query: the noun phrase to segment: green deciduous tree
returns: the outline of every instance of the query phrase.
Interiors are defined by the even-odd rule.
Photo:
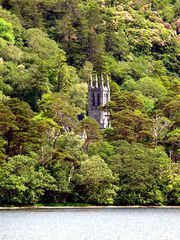
[[[165,152],[160,148],[150,149],[145,147],[141,144],[130,144],[124,141],[120,141],[116,143],[117,150],[117,154],[111,157],[111,168],[119,177],[119,185],[120,189],[117,198],[117,204],[130,204],[155,205],[166,204],[166,200],[167,186],[171,181],[170,160],[167,156]]]
[[[67,95],[62,93],[55,93],[53,94],[47,94],[43,95],[41,102],[40,100],[39,103],[40,109],[44,112],[44,116],[46,116],[52,118],[62,129],[62,131],[66,132],[74,130],[77,128],[78,121],[77,120],[77,115],[79,112],[79,108],[77,108],[71,105],[70,102],[70,101]]]
[[[160,99],[165,96],[167,92],[165,87],[163,86],[162,82],[158,79],[154,78],[150,78],[146,77],[147,78],[143,78],[138,81],[136,87],[137,90],[141,91],[142,94],[148,97],[151,97],[156,99]]]
[[[76,182],[76,187],[78,190],[80,200],[81,199],[84,201],[92,203],[101,204],[113,204],[118,188],[116,185],[117,179],[110,169],[109,169],[107,164],[98,156],[92,156],[92,157],[88,159],[81,163],[79,174],[77,177]]]
[[[102,136],[101,133],[99,125],[96,120],[89,117],[85,117],[80,123],[80,130],[81,134],[85,140],[84,145],[84,150],[87,151],[90,143],[98,141]]]
[[[167,193],[167,203],[170,205],[180,205],[180,164],[178,163],[174,163],[172,166],[172,170],[171,181],[168,186]]]
[[[2,131],[4,135],[5,140],[7,141],[6,148],[6,152],[9,156],[13,156],[19,154],[24,154],[29,152],[38,147],[38,141],[36,129],[32,122],[33,112],[27,103],[21,101],[17,99],[11,99],[7,101],[6,101],[5,105],[6,113],[2,111],[3,117],[1,123]]]
[[[180,129],[178,128],[175,129],[167,134],[167,139],[166,141],[168,145],[169,151],[169,153],[172,159],[176,162],[180,162]]]
[[[88,88],[86,83],[79,83],[74,85],[70,88],[69,92],[70,100],[70,101],[73,105],[79,108],[84,112],[86,112],[87,108],[87,102]]]
[[[7,22],[2,18],[0,18],[0,37],[6,40],[11,43],[14,43],[14,41],[13,28],[11,23]]]
[[[1,164],[0,167],[0,204],[22,205],[29,204],[34,204],[38,202],[44,193],[45,189],[55,189],[54,180],[52,176],[41,166],[39,164],[35,156],[30,157],[21,155],[18,155],[8,159],[8,161]]]
[[[115,140],[122,139],[126,140],[130,142],[151,142],[151,137],[152,139],[151,132],[151,121],[148,117],[148,116],[144,114],[137,110],[138,111],[133,111],[126,109],[128,110],[123,110],[112,115],[112,122],[113,132],[111,138],[111,140]]]

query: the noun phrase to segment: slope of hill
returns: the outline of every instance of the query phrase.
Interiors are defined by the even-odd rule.
[[[180,27],[179,12],[180,8],[179,1],[165,0],[140,0],[85,0],[0,0],[0,143],[0,205],[12,204],[17,205],[34,204],[38,202],[86,202],[96,204],[140,204],[145,205],[180,204],[180,162],[179,148],[180,142],[179,113],[180,99],[179,62],[179,37]],[[87,84],[89,77],[92,72],[107,73],[111,78],[111,102],[106,106],[111,114],[112,127],[102,131],[95,120],[87,118],[78,123],[77,114],[86,113],[87,109]],[[86,130],[86,138],[82,140],[82,135]]]

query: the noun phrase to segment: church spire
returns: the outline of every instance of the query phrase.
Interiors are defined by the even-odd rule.
[[[100,81],[100,87],[103,88],[104,87],[104,83],[103,74],[101,72]]]
[[[90,74],[89,83],[88,85],[90,89],[93,88],[93,81],[92,74]]]
[[[109,81],[108,74],[106,74],[106,80],[105,85],[108,89],[109,87]]]
[[[95,80],[95,87],[98,88],[98,77],[96,73]]]

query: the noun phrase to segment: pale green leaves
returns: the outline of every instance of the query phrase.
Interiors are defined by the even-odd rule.
[[[11,23],[7,22],[2,18],[0,18],[0,37],[1,37],[11,43],[14,43],[14,41],[13,28]]]

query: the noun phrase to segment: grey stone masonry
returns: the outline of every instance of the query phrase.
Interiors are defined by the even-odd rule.
[[[110,100],[110,90],[108,78],[108,75],[106,75],[105,80],[103,74],[101,74],[99,78],[97,75],[97,74],[94,76],[90,76],[90,78],[88,86],[88,116],[94,119],[99,123],[101,129],[102,127],[103,129],[109,127],[110,123],[109,122],[109,116],[108,112],[100,110],[99,107],[102,106],[106,105]]]

